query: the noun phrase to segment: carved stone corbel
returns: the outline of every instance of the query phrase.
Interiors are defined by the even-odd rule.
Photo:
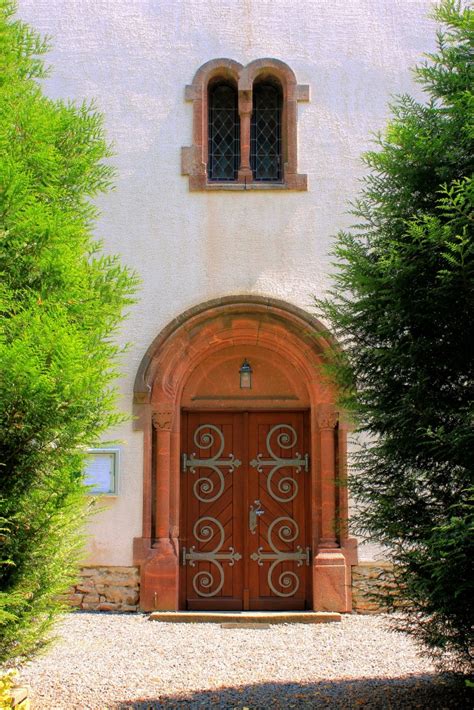
[[[329,404],[321,404],[323,405],[318,405],[316,413],[317,423],[319,429],[334,429],[339,421],[339,412],[335,409],[333,405]]]
[[[152,421],[154,429],[158,431],[171,431],[173,422],[173,416],[174,412],[172,407],[163,407],[152,413]]]

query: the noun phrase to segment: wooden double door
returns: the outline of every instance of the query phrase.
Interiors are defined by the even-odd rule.
[[[181,549],[182,607],[197,610],[297,610],[310,608],[311,591],[310,587],[309,442],[307,412],[191,412],[183,414],[182,469],[182,528]]]

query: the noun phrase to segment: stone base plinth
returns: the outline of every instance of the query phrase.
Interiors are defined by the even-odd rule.
[[[148,551],[147,556],[141,566],[141,586],[140,609],[144,611],[176,611],[179,607],[179,569],[176,551],[178,544],[176,540],[174,545],[169,539],[160,539]]]
[[[336,612],[346,613],[351,611],[350,579],[350,567],[340,549],[321,549],[316,556],[313,565],[313,602],[315,611]]]

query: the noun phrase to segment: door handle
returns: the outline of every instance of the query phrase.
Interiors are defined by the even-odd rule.
[[[255,534],[257,526],[258,517],[264,514],[265,511],[261,508],[261,504],[260,500],[256,499],[250,507],[249,514],[249,529],[251,534]]]

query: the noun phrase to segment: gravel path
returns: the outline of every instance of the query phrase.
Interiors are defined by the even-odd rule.
[[[384,616],[344,616],[342,623],[311,625],[276,625],[266,629],[226,629],[214,624],[166,624],[149,621],[146,615],[123,615],[88,613],[75,613],[68,616],[59,628],[61,639],[46,655],[22,668],[21,679],[32,687],[33,710],[86,710],[178,708],[250,708],[387,708],[429,708],[433,710],[468,707],[464,691],[453,690],[442,677],[436,675],[430,663],[418,655],[416,647],[409,638],[389,631]]]

